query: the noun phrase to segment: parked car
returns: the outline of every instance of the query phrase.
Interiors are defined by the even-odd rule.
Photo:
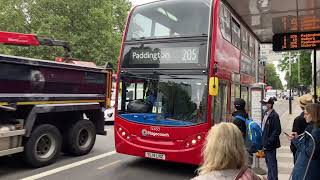
[[[104,113],[105,123],[113,122],[114,120],[114,115],[115,111],[114,113],[115,109],[114,107],[115,103],[115,89],[112,90],[111,101],[111,107],[107,109],[104,110]]]
[[[113,107],[106,109],[104,112],[104,117],[106,122],[111,121],[111,122],[114,121],[114,109],[115,111],[114,107]]]

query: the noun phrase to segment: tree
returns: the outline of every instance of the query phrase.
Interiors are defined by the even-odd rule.
[[[277,73],[275,68],[273,64],[266,64],[266,81],[267,85],[269,85],[273,87],[275,89],[283,89],[283,86],[280,79],[279,75]]]
[[[126,19],[127,14],[131,7],[131,3],[127,0],[67,0],[3,0],[2,4],[7,4],[0,7],[0,29],[3,31],[8,31],[24,33],[31,33],[51,37],[55,39],[62,40],[69,42],[71,46],[71,57],[82,60],[92,61],[99,65],[103,65],[108,61],[116,65],[120,47],[122,34]],[[63,55],[63,49],[56,47],[34,47],[26,48],[10,46],[0,46],[0,53],[5,53],[14,55],[32,57],[36,58],[53,60],[55,57]]]
[[[299,86],[300,85],[310,86],[312,83],[312,71],[311,56],[311,52],[309,51],[300,51],[300,65],[299,63],[298,58],[298,53],[296,52],[292,52],[291,55],[291,82],[290,80],[289,71],[290,73],[289,67],[290,67],[289,63],[290,63],[289,59],[289,55],[290,54],[286,53],[284,58],[280,61],[280,68],[282,71],[286,71],[285,79],[288,83],[288,87],[294,88],[298,88]],[[299,65],[300,67],[300,84],[299,82]]]

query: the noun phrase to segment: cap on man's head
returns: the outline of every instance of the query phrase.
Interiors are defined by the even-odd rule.
[[[312,99],[313,101],[313,99],[312,95],[308,94],[306,94],[304,95],[299,98],[299,102],[301,107],[305,108],[306,105],[313,103]]]
[[[274,101],[272,97],[266,97],[261,101],[259,101],[263,104],[274,104]]]
[[[234,105],[237,110],[245,110],[245,108],[246,102],[242,99],[240,98],[236,98],[234,102]]]

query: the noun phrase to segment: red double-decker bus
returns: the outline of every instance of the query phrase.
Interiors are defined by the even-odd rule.
[[[201,160],[201,149],[207,132],[214,124],[225,121],[230,121],[233,110],[233,102],[235,98],[240,97],[246,100],[250,106],[250,84],[260,81],[264,81],[264,66],[259,64],[258,57],[259,42],[227,5],[218,0],[172,0],[168,1],[159,1],[135,7],[129,15],[119,58],[117,86],[115,125],[115,135],[116,151],[120,153],[150,158],[194,164],[199,164]]]

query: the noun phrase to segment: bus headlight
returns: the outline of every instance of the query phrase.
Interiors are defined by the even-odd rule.
[[[118,135],[121,137],[122,137],[127,140],[130,140],[131,139],[130,134],[128,130],[118,125],[119,126],[114,129],[116,130]]]
[[[185,148],[190,148],[194,146],[198,146],[197,145],[202,143],[204,139],[205,135],[205,133],[199,133],[201,134],[196,134],[189,137],[185,142]]]
[[[192,145],[195,145],[197,141],[194,139],[191,141]]]

